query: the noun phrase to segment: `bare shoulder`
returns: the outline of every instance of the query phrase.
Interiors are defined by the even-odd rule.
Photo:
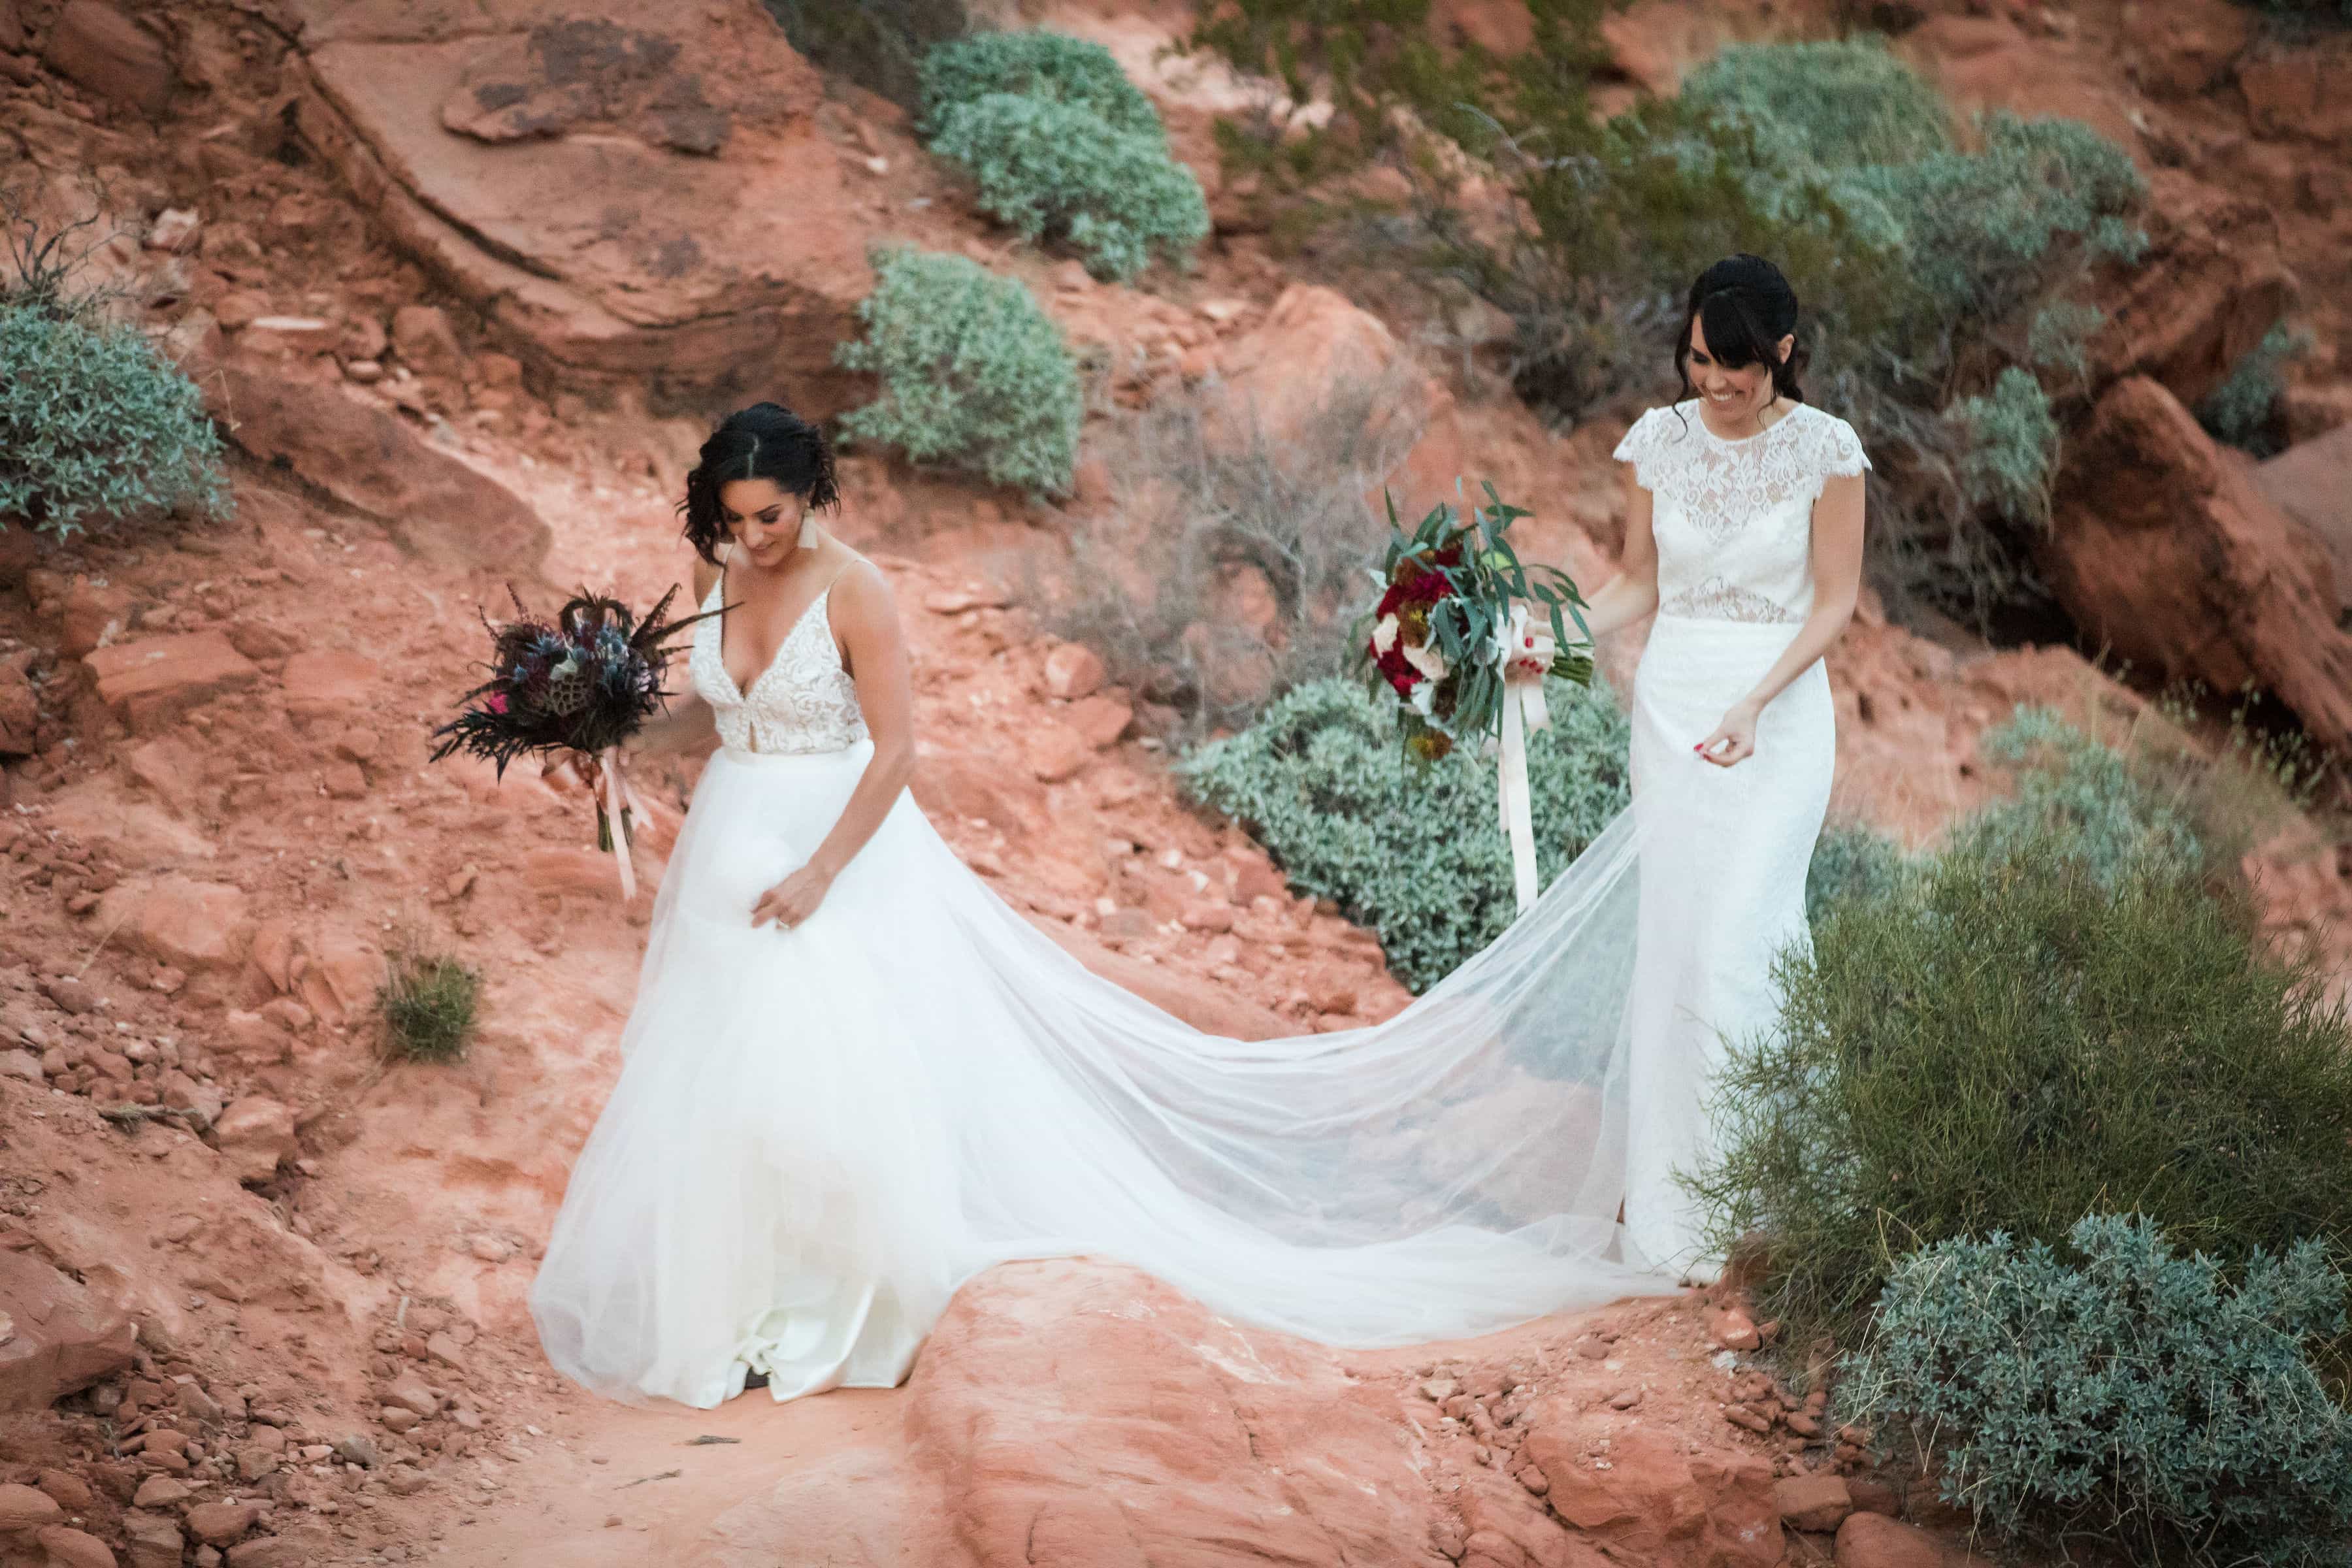
[[[895,630],[898,617],[895,594],[885,574],[871,560],[853,552],[850,560],[835,578],[829,591],[835,617],[847,628],[875,631]]]
[[[719,579],[720,568],[715,563],[703,559],[698,553],[690,576],[692,592],[698,607],[705,601]]]

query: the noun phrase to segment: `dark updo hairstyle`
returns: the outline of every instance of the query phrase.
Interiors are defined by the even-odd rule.
[[[1796,294],[1779,267],[1762,258],[1743,252],[1712,265],[1693,284],[1674,353],[1685,400],[1697,395],[1688,370],[1692,322],[1700,322],[1711,356],[1727,369],[1742,369],[1759,363],[1769,365],[1776,395],[1795,403],[1805,401],[1798,380],[1811,355],[1801,339],[1783,361],[1774,352],[1780,340],[1796,332],[1800,319]]]
[[[830,510],[838,504],[833,452],[825,437],[818,427],[775,402],[761,402],[727,416],[700,447],[698,465],[687,477],[685,499],[678,505],[684,533],[702,559],[717,565],[719,547],[729,538],[718,496],[723,484],[749,479],[766,479],[803,499],[810,510]]]

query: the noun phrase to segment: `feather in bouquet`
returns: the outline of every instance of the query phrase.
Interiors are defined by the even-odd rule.
[[[1523,564],[1505,536],[1512,521],[1529,513],[1503,502],[1490,480],[1482,486],[1490,504],[1463,512],[1441,501],[1409,535],[1398,521],[1392,497],[1387,500],[1391,538],[1376,580],[1382,588],[1362,651],[1375,691],[1385,686],[1396,700],[1407,751],[1425,762],[1443,758],[1460,742],[1472,739],[1500,752],[1500,805],[1505,831],[1511,843],[1519,907],[1534,902],[1535,871],[1524,734],[1549,724],[1542,688],[1547,676],[1588,684],[1593,672],[1582,597],[1573,580],[1554,566]],[[1580,637],[1570,639],[1567,624],[1572,618]]]
[[[664,681],[676,634],[719,610],[667,622],[664,616],[677,591],[674,585],[641,621],[619,601],[582,591],[548,620],[533,616],[510,589],[518,618],[491,629],[490,679],[464,696],[460,715],[435,731],[434,762],[457,752],[491,761],[501,776],[505,766],[522,755],[572,752],[600,758],[606,794],[598,799],[598,847],[614,854],[625,897],[634,897],[634,876],[627,853],[634,798],[619,766],[617,748],[666,705]]]

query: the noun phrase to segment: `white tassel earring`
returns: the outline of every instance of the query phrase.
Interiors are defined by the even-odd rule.
[[[813,510],[804,510],[798,538],[798,548],[803,550],[818,549],[820,542],[817,525],[814,521]]]

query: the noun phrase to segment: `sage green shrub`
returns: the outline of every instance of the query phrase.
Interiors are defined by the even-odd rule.
[[[2235,1261],[2317,1237],[2337,1258],[2352,1256],[2352,1168],[2343,1130],[2352,1123],[2352,1030],[2312,962],[2273,948],[2241,896],[2213,889],[2193,863],[2110,833],[2111,847],[2085,855],[2066,810],[2028,811],[1971,832],[1877,893],[1832,904],[1814,925],[1810,951],[1783,955],[1779,1026],[1761,1038],[1735,1042],[1717,1086],[1721,1162],[1694,1181],[1723,1247],[1761,1238],[1760,1311],[1788,1322],[1796,1345],[1826,1331],[1851,1344],[1899,1258],[1918,1247],[1993,1231],[2054,1244],[2083,1213],[2120,1206],[2147,1215],[2171,1241]]]
[[[1164,135],[1158,112],[1103,46],[1051,31],[1025,29],[982,33],[935,47],[927,55],[921,70],[927,132],[937,135],[946,110],[993,95],[1005,94],[1061,104],[1090,113],[1114,132],[1153,137]]]
[[[1156,258],[1181,263],[1208,234],[1211,224],[1198,179],[1171,155],[1157,112],[1101,46],[1044,31],[981,34],[935,49],[925,66],[926,127],[931,152],[961,166],[974,184],[979,208],[1031,240],[1067,241],[1097,277],[1132,280]]]
[[[1303,685],[1273,703],[1248,731],[1202,746],[1178,763],[1178,777],[1189,798],[1241,824],[1284,868],[1294,889],[1334,900],[1349,919],[1377,932],[1396,977],[1414,992],[1423,991],[1499,935],[1517,914],[1509,851],[1497,821],[1494,763],[1466,748],[1431,764],[1405,757],[1390,710],[1351,678],[1332,678]],[[1528,764],[1539,875],[1547,884],[1627,805],[1629,726],[1607,689],[1552,682],[1547,691],[1553,726],[1529,736]]]
[[[59,536],[85,528],[90,521],[142,519],[184,508],[210,515],[225,512],[231,504],[219,436],[203,410],[200,390],[134,327],[35,300],[0,298],[0,526],[31,526]]]
[[[1077,369],[1058,329],[1020,281],[995,276],[964,257],[900,248],[875,253],[877,287],[856,309],[866,334],[836,349],[837,363],[879,375],[882,394],[875,402],[846,414],[841,424],[848,440],[899,448],[913,461],[968,470],[997,482],[1050,495],[1068,489],[1084,405]]]
[[[2316,1239],[2253,1254],[2234,1272],[2204,1255],[2179,1256],[2147,1218],[2095,1215],[2070,1227],[2071,1262],[2042,1240],[1951,1238],[1910,1254],[1893,1268],[1867,1351],[1850,1365],[1840,1386],[1841,1415],[1885,1436],[1906,1429],[1941,1470],[1940,1493],[1999,1538],[2069,1554],[2081,1546],[2135,1563],[2264,1564],[2268,1568],[2342,1568],[2352,1550],[2352,1416],[2332,1394],[2312,1352],[2345,1330],[2345,1282]]]

